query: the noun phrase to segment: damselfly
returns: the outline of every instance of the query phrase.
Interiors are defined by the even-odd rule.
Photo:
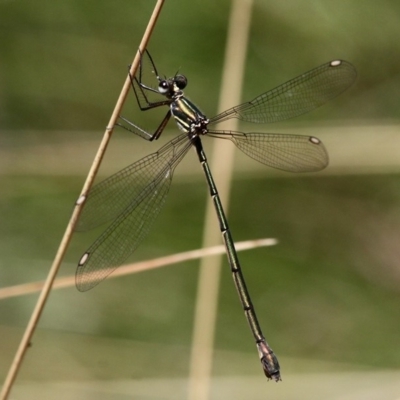
[[[247,155],[262,163],[274,168],[292,172],[306,172],[322,170],[328,163],[328,155],[321,141],[315,137],[309,136],[242,132],[210,129],[211,125],[233,118],[248,122],[265,123],[285,120],[313,110],[343,92],[356,80],[356,70],[350,63],[340,60],[331,61],[307,72],[249,101],[229,109],[209,119],[182,93],[188,82],[185,76],[177,74],[168,79],[160,77],[150,54],[146,51],[142,55],[138,73],[130,79],[139,106],[142,111],[164,106],[168,107],[167,113],[153,134],[121,116],[119,125],[149,141],[158,139],[172,116],[181,131],[180,135],[171,140],[156,152],[141,159],[94,186],[88,195],[76,230],[88,230],[107,222],[109,226],[81,257],[76,272],[76,285],[79,291],[89,290],[103,280],[135,250],[148,233],[163,205],[170,187],[175,168],[191,147],[195,149],[204,172],[216,212],[234,282],[247,319],[254,337],[265,376],[276,381],[280,380],[280,370],[278,361],[263,335],[245,282],[225,213],[202,146],[201,137],[206,136],[230,140]],[[157,81],[157,88],[147,85],[142,79],[145,73],[144,66],[147,62]],[[157,101],[149,100],[155,94],[163,96]]]

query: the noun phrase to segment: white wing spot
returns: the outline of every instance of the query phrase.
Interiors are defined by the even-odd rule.
[[[84,203],[85,199],[86,201],[86,197],[85,195],[82,195],[77,199],[76,204],[76,205],[80,205],[80,204]]]
[[[84,254],[79,261],[78,266],[79,267],[83,266],[87,260],[89,256],[90,252],[89,254],[88,252]]]
[[[335,60],[331,62],[330,65],[330,66],[335,67],[341,65],[342,61],[340,60]]]
[[[309,139],[311,143],[316,144],[320,144],[321,142],[318,138],[314,137],[310,137]]]

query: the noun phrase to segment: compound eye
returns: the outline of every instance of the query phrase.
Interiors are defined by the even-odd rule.
[[[179,89],[184,89],[187,85],[187,78],[183,75],[177,75],[174,77],[174,81],[176,85]]]
[[[158,91],[162,94],[164,94],[168,92],[169,88],[168,82],[165,80],[161,80],[159,83],[158,87]]]

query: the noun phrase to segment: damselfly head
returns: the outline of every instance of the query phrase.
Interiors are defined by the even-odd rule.
[[[158,78],[159,82],[158,87],[158,92],[163,95],[164,95],[169,98],[172,98],[177,95],[181,95],[182,94],[181,90],[185,88],[187,84],[187,79],[185,76],[181,75],[175,75],[173,78],[165,79]]]

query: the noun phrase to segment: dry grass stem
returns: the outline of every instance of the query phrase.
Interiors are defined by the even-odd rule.
[[[202,260],[200,267],[191,353],[188,400],[207,400],[210,396],[210,387],[214,342],[214,335],[218,303],[219,282],[221,265],[221,256],[217,256],[206,261]],[[219,102],[219,112],[223,111],[233,104],[240,104],[243,76],[251,17],[252,1],[237,0],[232,2],[228,30],[224,61],[221,91]],[[214,177],[218,184],[218,190],[222,200],[224,209],[228,212],[228,202],[234,162],[234,151],[233,146],[227,146],[222,140],[214,142],[213,155],[210,159],[210,166],[214,173]],[[216,219],[212,203],[208,201],[203,234],[203,247],[212,246],[221,242],[221,234],[215,223]],[[237,130],[237,119],[232,119],[224,124],[224,129]]]
[[[122,108],[130,88],[130,79],[128,75],[116,104],[94,160],[82,189],[82,193],[77,202],[61,242],[50,270],[28,324],[7,376],[0,395],[1,400],[7,399],[20,367],[25,354],[50,292],[54,281],[69,244],[82,208],[84,197],[89,192],[101,163],[112,134],[113,128]],[[139,47],[142,51],[145,49],[149,40],[165,0],[158,0],[155,7]],[[131,74],[135,73],[138,67],[140,57],[138,51],[131,67]]]
[[[222,254],[226,251],[223,245],[219,245],[207,248],[189,251],[135,263],[125,265],[118,268],[108,279],[147,271],[168,266],[174,264],[196,259],[209,257],[215,255]],[[0,290],[0,299],[4,299],[14,297],[26,295],[38,292],[43,288],[45,281],[34,282],[2,288]],[[273,238],[260,239],[238,242],[235,245],[237,251],[241,251],[253,249],[260,247],[271,246],[278,244],[277,240]],[[54,281],[52,288],[57,289],[74,286],[75,280],[74,276],[68,276],[59,278]]]

